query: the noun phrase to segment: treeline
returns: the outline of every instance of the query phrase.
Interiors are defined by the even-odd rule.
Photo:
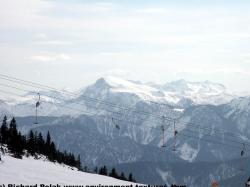
[[[126,181],[135,182],[136,182],[135,178],[133,176],[131,172],[128,177],[125,176],[123,172],[122,171],[120,175],[119,175],[116,170],[115,168],[112,168],[110,172],[108,170],[106,166],[104,166],[98,169],[98,167],[95,168],[94,172],[98,174],[112,177],[118,179]]]
[[[6,144],[10,152],[14,157],[19,158],[21,159],[24,154],[27,154],[36,157],[40,154],[46,156],[49,160],[53,162],[57,161],[59,163],[63,163],[70,166],[75,167],[81,170],[80,154],[79,156],[78,154],[77,160],[74,154],[66,152],[67,151],[62,152],[57,149],[54,143],[51,139],[51,137],[49,131],[48,132],[45,140],[41,133],[34,132],[31,130],[26,136],[21,134],[21,132],[17,130],[17,126],[15,118],[13,118],[8,126],[7,121],[7,117],[5,116],[2,123],[0,130],[0,143],[2,144]]]
[[[35,131],[30,130],[28,135],[22,135],[20,131],[17,130],[17,126],[15,118],[13,118],[8,125],[7,121],[7,117],[5,116],[2,123],[0,130],[0,144],[5,144],[10,152],[14,157],[22,159],[22,156],[26,155],[30,155],[36,158],[40,155],[46,156],[50,161],[55,162],[62,163],[74,167],[78,168],[79,170],[88,172],[87,167],[82,168],[80,159],[80,155],[76,158],[74,154],[66,152],[67,151],[62,152],[57,149],[54,142],[51,139],[49,131],[47,133],[46,140],[40,132],[39,133]],[[104,167],[94,169],[94,173],[107,176],[113,177],[117,179],[133,182],[136,182],[131,172],[127,178],[123,172],[119,175],[114,168],[109,172],[106,166],[102,166]]]

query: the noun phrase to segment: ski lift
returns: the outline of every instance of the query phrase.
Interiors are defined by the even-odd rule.
[[[165,129],[164,125],[161,126],[162,134],[162,147],[161,145],[162,148],[166,147],[165,142]]]
[[[165,125],[165,121],[166,117],[164,114],[162,117],[162,123],[161,127],[162,133],[162,147],[161,145],[162,148],[166,147],[165,140],[165,131],[166,129],[164,125]]]
[[[241,157],[243,157],[245,153],[245,143],[243,143],[243,148],[241,152]]]
[[[174,120],[174,141],[173,150],[175,153],[176,149],[176,139],[178,132],[176,129],[176,127],[175,123],[176,123]]]
[[[243,146],[241,152],[240,153],[242,160],[242,164],[241,162],[242,165],[240,170],[243,172],[244,170],[244,162],[243,157],[245,153],[246,147],[244,142],[242,145]]]
[[[38,97],[38,99],[35,105],[36,109],[36,116],[34,124],[38,124],[38,108],[41,104],[40,99],[41,101],[40,93],[37,93]]]
[[[178,132],[176,129],[174,132],[175,137],[176,135],[177,137]]]
[[[112,122],[115,126],[116,129],[120,130],[120,126],[118,125],[114,122],[114,118],[112,116]]]

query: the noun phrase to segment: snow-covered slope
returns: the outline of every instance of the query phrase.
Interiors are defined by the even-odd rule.
[[[17,159],[7,155],[3,155],[0,164],[0,180],[1,184],[21,184],[25,185],[38,184],[46,184],[73,185],[100,185],[98,184],[107,185],[125,185],[134,184],[128,182],[119,180],[109,177],[77,171],[77,169],[71,168],[67,166],[54,163],[42,159],[36,160],[32,157],[26,158],[28,157],[23,157],[23,159]]]
[[[222,112],[223,110],[225,114],[224,114],[226,118],[230,119],[238,128],[243,135],[249,137],[250,133],[249,125],[250,119],[250,97],[241,97],[234,99],[229,103],[226,105],[222,105]]]
[[[166,84],[162,86],[162,89],[168,93],[173,93],[180,98],[183,99],[183,98],[192,100],[195,104],[210,104],[217,105],[229,102],[231,100],[236,96],[229,92],[224,85],[218,83],[214,83],[209,81],[199,82],[190,82],[183,80],[179,80],[177,81],[171,82]]]

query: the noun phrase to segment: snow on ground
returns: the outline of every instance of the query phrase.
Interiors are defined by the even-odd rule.
[[[23,157],[23,159],[17,159],[7,155],[2,155],[2,160],[0,163],[0,184],[21,184],[25,185],[44,184],[48,184],[71,185],[100,185],[98,184],[105,185],[126,185],[135,184],[128,182],[119,180],[109,177],[77,171],[77,169],[55,163],[50,162],[43,159],[37,160],[31,157],[27,158],[28,157]]]
[[[196,158],[199,151],[196,149],[192,148],[189,144],[185,143],[177,150],[180,152],[180,157],[185,160],[191,162]]]
[[[164,171],[158,168],[157,167],[156,171],[160,176],[161,177],[164,182],[165,180],[165,182],[167,186],[171,186],[171,183],[174,183],[175,180],[173,176],[172,172],[168,171]]]
[[[141,98],[141,99],[146,100],[158,101],[158,102],[162,101],[166,101],[171,102],[176,104],[179,100],[179,99],[174,96],[176,95],[170,95],[172,94],[166,95],[161,91],[156,88],[150,86],[145,84],[139,83],[137,83],[130,81],[118,78],[116,77],[108,76],[104,78],[106,79],[105,80],[112,88],[111,90],[114,92],[120,92],[131,93],[135,94]]]

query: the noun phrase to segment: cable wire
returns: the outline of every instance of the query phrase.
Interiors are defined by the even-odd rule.
[[[195,131],[189,131],[189,135],[183,132],[178,133],[184,136],[192,138],[202,140],[200,141],[205,141],[214,143],[218,144],[235,148],[239,149],[242,147],[229,144],[226,144],[222,142],[218,141],[205,139],[201,139],[198,137],[194,136],[193,132]],[[137,127],[138,128],[149,128],[155,130],[161,131],[162,130],[158,127],[154,127],[150,126],[144,124],[143,127],[140,125],[136,123],[134,123],[130,121],[118,119],[116,119],[117,121],[129,123],[132,125]],[[91,115],[95,115],[97,114],[86,111],[69,107],[65,105],[59,103],[58,105],[64,108],[68,108],[68,109],[80,111],[86,114]],[[16,94],[8,91],[0,90],[0,92],[8,94],[15,95],[20,97],[24,97],[26,96]],[[114,118],[111,116],[100,116],[98,117],[105,118]],[[172,133],[173,132],[172,129],[166,129],[166,132]],[[45,101],[45,102],[53,104],[53,103],[49,101]],[[233,143],[240,143],[238,144],[242,145],[242,143],[236,142]],[[190,134],[191,132],[192,134],[191,136]],[[170,130],[172,130],[171,131],[167,131]]]
[[[116,104],[110,102],[104,101],[97,99],[91,98],[90,97],[81,95],[85,101],[89,103],[93,102],[97,102],[98,104],[102,104],[108,106],[114,107],[122,110],[126,110],[127,112],[141,114],[145,116],[145,117],[150,116],[155,118],[159,120],[160,118],[160,120],[164,117],[165,119],[163,120],[166,120],[170,122],[177,121],[181,123],[183,121],[181,121],[178,119],[170,118],[166,116],[162,116],[153,114],[148,112],[143,111],[139,111],[134,109],[122,107]],[[37,83],[32,82],[23,80],[1,74],[0,75],[0,79],[2,79],[20,84],[22,84],[30,86],[36,88],[46,87],[48,89],[52,91],[56,91],[60,93],[65,93],[65,90],[63,92],[55,88]],[[204,127],[191,122],[184,122],[186,124],[190,126],[197,127],[204,130],[211,131],[215,131],[213,132],[219,135],[222,134],[227,134],[231,136],[233,136],[237,138],[241,138],[241,136],[239,133],[238,135],[235,133],[227,131],[223,129],[214,128],[214,129],[208,127]],[[11,87],[17,89],[24,91],[29,91],[27,90],[21,89],[16,87]],[[74,93],[68,92],[66,91],[66,93],[70,94],[71,95],[77,95]],[[114,113],[114,111],[108,111],[108,109],[105,109],[106,111]],[[61,98],[53,97],[53,98],[62,100]],[[141,120],[145,120],[145,118],[141,118]],[[86,98],[90,98],[90,99],[91,100],[87,100]],[[33,86],[36,84],[38,86]],[[81,105],[81,103],[77,103],[80,105]],[[95,108],[97,107],[91,106]],[[24,83],[19,83],[22,82]]]

